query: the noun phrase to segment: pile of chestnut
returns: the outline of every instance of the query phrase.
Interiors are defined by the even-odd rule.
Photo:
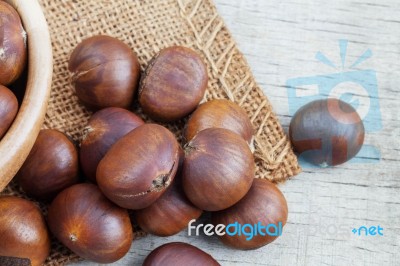
[[[116,38],[105,36],[95,36],[82,41],[71,54],[69,64],[72,84],[81,103],[95,111],[82,132],[82,139],[78,148],[68,136],[56,129],[45,129],[41,131],[27,159],[17,174],[15,179],[26,194],[34,199],[50,203],[46,219],[32,202],[12,196],[0,196],[0,256],[28,258],[33,265],[39,265],[45,261],[50,249],[50,237],[46,227],[58,240],[75,253],[83,258],[101,263],[112,263],[124,256],[131,247],[134,234],[132,224],[137,224],[143,231],[159,236],[168,236],[176,234],[186,228],[191,220],[199,218],[203,211],[211,212],[211,223],[225,225],[237,222],[243,224],[286,224],[288,212],[286,200],[278,188],[267,180],[255,179],[255,165],[250,146],[253,136],[252,124],[245,111],[235,103],[221,99],[200,103],[204,96],[208,81],[207,70],[200,56],[193,50],[179,46],[165,48],[155,55],[141,75],[137,57],[130,47]],[[219,265],[210,255],[188,244],[182,243],[170,243],[157,248],[146,259],[144,265]],[[181,147],[175,135],[164,126],[154,123],[145,123],[142,118],[130,111],[136,95],[141,108],[152,120],[167,123],[182,119],[190,115],[184,130],[185,146]],[[255,249],[272,242],[278,236],[256,235],[249,241],[243,233],[232,237],[226,234],[219,237],[225,245],[240,249]]]
[[[27,37],[22,25],[19,15],[15,9],[10,5],[3,1],[0,1],[0,81],[0,141],[6,133],[14,120],[18,111],[18,101],[15,95],[7,86],[11,86],[21,75],[25,67],[27,59],[27,52],[26,45]]]

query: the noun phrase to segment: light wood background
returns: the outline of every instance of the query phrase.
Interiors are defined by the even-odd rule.
[[[286,81],[291,78],[334,73],[347,70],[334,69],[321,63],[314,58],[319,50],[336,64],[340,66],[338,39],[348,39],[346,64],[353,62],[369,48],[374,55],[356,69],[374,69],[377,74],[382,129],[377,132],[367,132],[365,143],[376,147],[381,152],[381,158],[370,163],[347,163],[341,166],[327,169],[307,168],[299,175],[280,186],[287,199],[289,207],[289,219],[282,236],[272,244],[254,251],[238,251],[224,247],[215,237],[188,237],[186,231],[172,237],[162,238],[151,236],[134,241],[131,251],[115,265],[140,265],[151,250],[166,242],[179,241],[187,242],[203,249],[214,257],[223,265],[377,265],[400,265],[400,168],[399,164],[400,138],[399,94],[400,74],[400,0],[292,0],[288,1],[276,0],[215,0],[217,8],[247,59],[257,80],[270,100],[283,126],[287,129],[290,119]],[[383,226],[384,236],[356,236],[350,230],[362,226]],[[83,262],[75,265],[97,265],[89,262]]]

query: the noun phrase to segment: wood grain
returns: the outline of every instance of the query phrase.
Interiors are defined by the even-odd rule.
[[[20,15],[28,38],[28,79],[24,99],[21,105],[18,113],[12,125],[6,134],[0,142],[0,190],[1,192],[14,176],[22,164],[29,153],[35,141],[43,122],[47,106],[47,101],[50,94],[50,87],[52,76],[52,51],[50,38],[45,18],[37,1],[11,0],[6,1],[11,4],[17,11]]]
[[[380,159],[373,158],[372,163],[347,163],[338,167],[325,169],[305,168],[302,174],[280,186],[287,199],[289,207],[289,219],[282,236],[275,242],[263,248],[252,251],[238,251],[226,248],[213,237],[188,237],[186,231],[172,237],[162,238],[151,236],[134,241],[131,251],[121,260],[113,265],[140,265],[150,251],[162,244],[173,241],[181,241],[193,244],[211,254],[223,265],[384,265],[400,265],[400,180],[399,175],[400,119],[398,114],[400,73],[400,3],[396,0],[341,0],[337,1],[305,0],[280,1],[275,0],[215,0],[216,5],[249,63],[256,78],[273,105],[285,130],[290,121],[288,93],[285,86],[287,79],[333,73],[343,71],[326,66],[315,59],[316,52],[321,51],[334,62],[340,65],[338,39],[348,39],[346,63],[354,62],[366,49],[371,49],[373,56],[358,66],[358,70],[371,69],[377,72],[382,129],[376,132],[367,132],[365,143],[376,147],[381,153]],[[363,225],[369,226],[378,225],[384,228],[384,236],[356,236],[350,230]],[[75,265],[96,265],[89,262],[83,262]]]

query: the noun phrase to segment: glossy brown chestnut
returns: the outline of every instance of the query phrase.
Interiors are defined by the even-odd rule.
[[[144,124],[143,120],[133,113],[125,109],[116,107],[110,107],[101,110],[93,114],[90,119],[87,126],[84,128],[82,140],[80,146],[80,161],[82,169],[86,177],[92,182],[96,182],[96,170],[99,163],[106,153],[115,142],[135,128],[143,124]]]
[[[181,177],[179,171],[175,177],[173,182],[169,187],[164,194],[159,197],[153,204],[146,208],[135,211],[135,218],[139,226],[146,232],[159,236],[170,236],[176,234],[186,228],[189,222],[193,219],[199,218],[203,211],[193,205],[184,194],[181,183]]]
[[[183,186],[185,194],[194,205],[203,210],[212,211],[218,211],[230,207],[241,199],[249,190],[253,181],[255,173],[254,159],[247,142],[242,137],[227,129],[217,128],[210,128],[199,132],[189,143],[185,145],[185,158],[183,166]]]
[[[172,242],[160,246],[152,251],[146,258],[142,266],[188,266],[186,265],[195,266],[218,266],[220,265],[212,256],[198,248],[189,244],[181,242]]]
[[[324,100],[317,100],[305,105],[296,112],[290,123],[289,132],[290,139],[295,149],[299,156],[312,163],[321,167],[332,166],[344,163],[354,157],[359,151],[363,144],[365,131],[363,123],[360,117],[354,108],[350,105],[342,101],[335,99],[326,99]]]
[[[75,253],[83,258],[100,263],[110,263],[118,260],[124,256],[128,251],[133,241],[133,231],[127,210],[117,206],[107,199],[94,184],[78,184],[66,189],[59,194],[50,205],[48,215],[48,222],[50,230],[55,236],[61,242]]]
[[[251,188],[247,195],[236,204],[228,209],[213,213],[211,218],[214,225],[222,224],[226,225],[236,223],[240,225],[248,224],[253,225],[264,226],[264,228],[259,227],[257,233],[250,239],[249,230],[245,230],[247,234],[237,234],[233,236],[227,234],[218,237],[223,243],[231,247],[245,250],[258,248],[268,244],[275,240],[282,232],[283,227],[286,223],[288,214],[288,209],[286,200],[280,190],[274,184],[267,180],[263,179],[255,179]],[[232,229],[231,227],[230,232],[243,229]]]
[[[3,137],[11,125],[18,111],[18,102],[16,96],[7,88],[1,85],[0,86],[0,139]]]
[[[37,266],[42,265],[50,253],[50,239],[44,217],[43,216],[40,210],[34,203],[24,199],[13,196],[0,196],[0,256],[3,256],[19,258],[28,258],[33,266]]]
[[[180,46],[173,46],[162,50],[152,59],[147,67],[141,82],[139,90],[139,100],[144,112],[154,119],[167,122],[177,120],[186,116],[192,112],[197,106],[203,97],[207,86],[208,78],[206,66],[199,55],[194,51],[188,48]]]
[[[45,129],[40,131],[33,147],[26,160],[16,175],[16,180],[22,188],[28,195],[41,200],[52,200],[59,192],[68,187],[79,182],[79,169],[78,152],[75,146],[67,136],[61,132],[51,129]]]
[[[179,145],[174,136],[169,130],[162,126],[154,124],[145,124],[136,128],[116,142],[110,149],[99,163],[96,176],[98,185],[106,196],[115,203],[122,207],[130,209],[141,209],[149,206],[159,198],[165,191],[173,180],[178,167],[179,155]]]
[[[17,79],[25,68],[27,56],[26,41],[26,33],[23,28],[19,15],[12,6],[3,1],[0,1],[0,30],[1,34],[0,43],[0,84],[7,85],[11,83]]]
[[[217,99],[219,100],[214,100],[201,104],[193,113],[187,123],[185,131],[185,137],[188,142],[200,131],[209,128],[226,128],[240,135],[249,143],[251,142],[253,135],[253,128],[251,122],[244,109],[235,103],[231,101],[223,99]]]
[[[69,70],[72,74],[71,79],[79,99],[86,106],[93,109],[99,109],[107,107],[115,107],[128,108],[131,104],[138,84],[140,73],[140,66],[136,54],[132,51],[128,45],[113,37],[98,35],[84,40],[75,48],[70,57],[69,64]]]

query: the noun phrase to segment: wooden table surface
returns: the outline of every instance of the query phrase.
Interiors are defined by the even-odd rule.
[[[290,107],[297,104],[296,99],[288,98],[287,81],[300,77],[309,77],[354,71],[361,75],[360,79],[338,83],[335,90],[339,94],[354,93],[353,100],[358,100],[360,112],[373,114],[376,127],[367,131],[365,144],[375,147],[375,153],[363,155],[358,161],[327,169],[305,167],[300,175],[280,186],[287,199],[289,207],[289,218],[283,234],[278,240],[269,245],[254,251],[239,251],[226,248],[214,237],[188,237],[186,230],[173,237],[163,238],[149,236],[135,241],[129,253],[114,265],[140,265],[151,250],[162,244],[173,241],[185,241],[203,249],[212,255],[223,265],[389,265],[400,265],[400,168],[399,164],[400,138],[399,92],[400,76],[400,2],[396,0],[287,0],[215,0],[217,8],[247,59],[256,78],[271,102],[283,126],[287,129],[291,116]],[[383,236],[359,236],[351,232],[354,227],[380,225],[383,229]],[[343,68],[338,40],[347,40],[347,49]],[[318,85],[299,87],[299,95],[313,94]],[[368,49],[370,57],[353,69],[349,67]],[[336,68],[322,63],[316,59],[317,51],[324,55]],[[376,77],[378,96],[373,91]],[[97,265],[89,262],[83,262],[75,265]],[[362,70],[372,70],[364,75]]]

